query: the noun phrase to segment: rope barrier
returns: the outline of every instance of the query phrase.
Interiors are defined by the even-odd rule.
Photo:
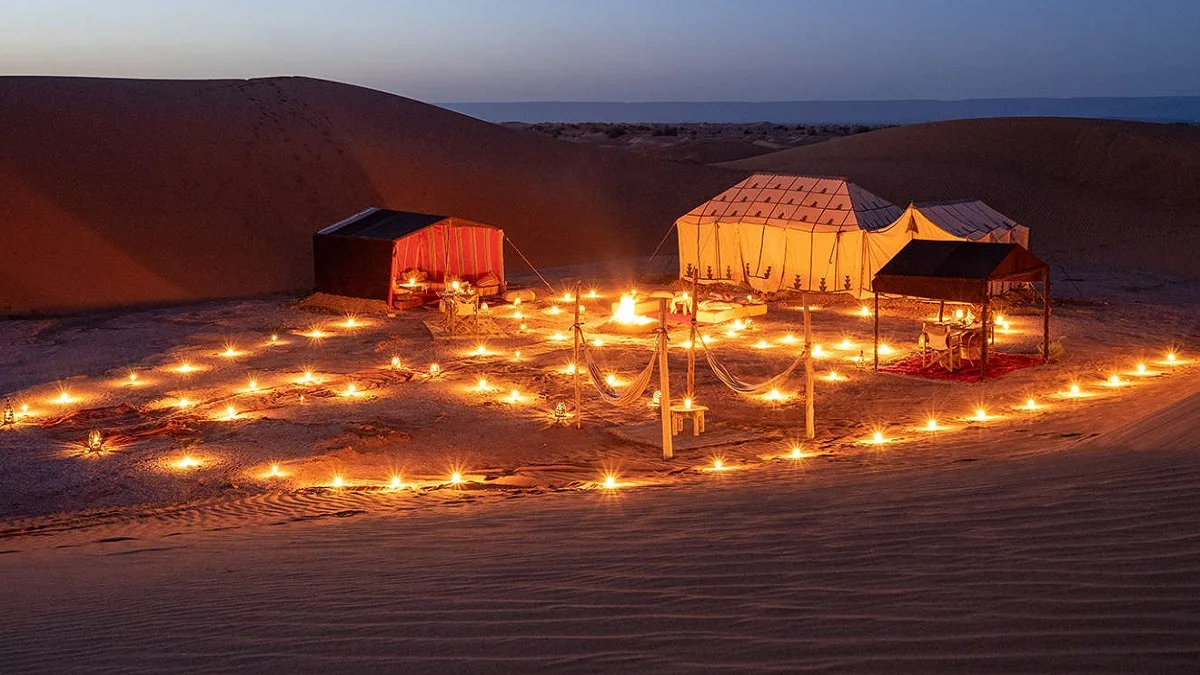
[[[541,274],[540,272],[529,260],[512,241],[509,237],[505,236],[505,242],[508,243],[521,258],[530,268],[550,291],[552,296],[556,293],[554,288],[549,283]]]

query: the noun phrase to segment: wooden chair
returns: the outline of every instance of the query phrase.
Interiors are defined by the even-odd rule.
[[[919,340],[924,369],[939,363],[951,373],[960,368],[963,355],[961,335],[948,325],[940,324],[924,324]]]

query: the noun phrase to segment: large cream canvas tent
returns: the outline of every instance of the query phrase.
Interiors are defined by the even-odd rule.
[[[1028,245],[1028,230],[977,200],[911,205],[905,211],[844,178],[767,174],[753,174],[677,220],[681,279],[697,278],[700,283],[737,283],[767,293],[786,289],[816,292],[848,292],[861,296],[871,291],[873,275],[912,239],[981,241]]]

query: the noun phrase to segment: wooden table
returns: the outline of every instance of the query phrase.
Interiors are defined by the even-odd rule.
[[[689,407],[681,405],[672,405],[670,409],[672,428],[672,435],[678,435],[683,431],[685,419],[691,417],[693,424],[693,435],[697,436],[704,432],[705,428],[705,413],[708,407],[696,405]]]

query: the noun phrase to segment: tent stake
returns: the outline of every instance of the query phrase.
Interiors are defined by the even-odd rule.
[[[669,386],[667,319],[667,302],[666,298],[659,298],[660,324],[658,346],[658,354],[661,392],[660,407],[662,430],[662,459],[667,460],[673,459],[673,450],[670,407],[671,401]]]

